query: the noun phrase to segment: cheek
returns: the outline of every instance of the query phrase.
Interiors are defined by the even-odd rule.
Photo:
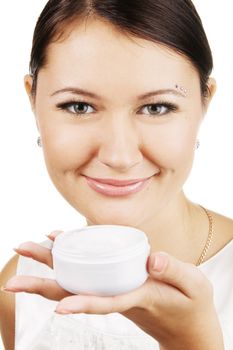
[[[146,134],[145,142],[148,152],[148,157],[162,169],[170,169],[171,171],[175,171],[179,169],[189,169],[193,161],[194,151],[195,147],[196,137],[199,125],[197,122],[192,123],[184,118],[178,122],[173,122],[153,127],[149,131],[147,130]]]
[[[42,129],[41,133],[43,145],[45,161],[48,169],[50,173],[65,173],[68,171],[76,169],[88,162],[94,152],[95,148],[95,142],[96,140],[95,133],[90,131],[86,132],[86,129],[76,125],[66,125],[62,124],[51,128],[47,125],[46,127]]]

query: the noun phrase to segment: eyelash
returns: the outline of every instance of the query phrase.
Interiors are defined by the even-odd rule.
[[[166,108],[166,112],[160,113],[151,114],[149,113],[144,113],[146,114],[153,117],[154,116],[160,117],[166,115],[167,115],[172,112],[177,112],[178,110],[178,106],[172,103],[163,101],[162,101],[155,103],[147,104],[141,107],[140,110],[153,106],[157,108],[161,107],[162,108]],[[69,111],[68,108],[72,107],[75,105],[81,105],[88,106],[94,109],[95,109],[92,105],[84,101],[79,100],[81,101],[73,100],[75,101],[71,101],[64,103],[60,103],[55,106],[60,110],[63,110],[68,113],[71,114],[79,116],[83,115],[87,114],[86,115],[94,113],[95,112],[87,113],[82,113],[84,112],[77,113]]]

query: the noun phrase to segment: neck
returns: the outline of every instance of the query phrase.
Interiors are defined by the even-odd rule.
[[[164,251],[174,256],[183,261],[195,264],[200,256],[208,234],[208,219],[203,209],[199,206],[189,201],[182,192],[174,201],[171,201],[165,208],[161,210],[150,220],[141,224],[138,228],[146,233],[151,247],[151,252],[160,251]]]

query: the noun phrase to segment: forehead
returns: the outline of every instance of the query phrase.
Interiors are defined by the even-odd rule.
[[[170,84],[174,84],[178,82],[187,85],[192,84],[199,81],[198,73],[188,59],[172,50],[148,40],[140,39],[124,33],[118,30],[110,24],[99,20],[88,20],[88,22],[82,22],[74,26],[67,36],[61,41],[50,44],[47,53],[47,65],[42,71],[43,75],[48,78],[51,84],[73,84],[77,83],[92,84],[93,88],[98,88],[100,84],[115,84],[116,86],[124,84],[130,88],[140,85],[140,87],[146,89],[150,87],[152,82],[161,86]]]

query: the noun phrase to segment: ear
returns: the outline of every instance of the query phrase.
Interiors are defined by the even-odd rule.
[[[31,75],[27,74],[24,78],[24,86],[27,94],[29,98],[30,103],[32,111],[34,114],[35,116],[35,97],[32,92],[33,83],[33,79]],[[38,125],[37,118],[36,119],[37,129],[39,129]]]
[[[31,75],[27,74],[26,76],[25,74],[24,81],[24,86],[27,94],[29,98],[32,109],[33,111],[34,109],[34,100],[32,94],[33,79]]]
[[[205,112],[207,112],[209,105],[212,99],[215,94],[217,87],[216,80],[214,78],[210,77],[207,83],[207,87],[208,87],[206,94],[204,97],[204,106]]]

